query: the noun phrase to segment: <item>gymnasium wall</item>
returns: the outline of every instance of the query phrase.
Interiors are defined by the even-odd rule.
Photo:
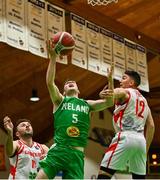
[[[4,151],[2,151],[2,147],[4,147],[5,148],[5,142],[6,142],[7,138],[6,134],[4,133],[4,131],[0,128],[0,147],[1,147],[0,153],[1,155],[0,155],[0,158],[2,158],[2,159],[0,159],[0,167],[3,163],[2,163],[2,159],[3,159],[3,161],[5,161],[4,166],[5,166],[5,170],[0,170],[0,179],[5,179],[8,178],[8,174],[9,174],[9,160],[8,160],[8,157],[6,156],[6,154],[5,154],[5,149],[4,149]],[[3,158],[4,157],[4,159]],[[4,154],[3,153],[4,153]],[[1,169],[1,168],[0,169]]]

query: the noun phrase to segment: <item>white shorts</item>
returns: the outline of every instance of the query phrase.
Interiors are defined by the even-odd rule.
[[[140,175],[145,175],[146,173],[146,141],[143,134],[131,131],[127,131],[123,132],[117,133],[115,137],[113,138],[111,143],[108,149],[107,149],[103,159],[100,166],[116,170],[124,171],[129,170],[129,172],[134,173]]]

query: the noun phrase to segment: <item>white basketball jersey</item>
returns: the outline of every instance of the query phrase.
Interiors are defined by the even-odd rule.
[[[9,158],[10,162],[10,167],[11,165],[9,179],[35,179],[36,176],[39,169],[39,162],[42,155],[43,153],[44,155],[44,151],[42,147],[39,143],[33,142],[32,148],[23,143],[22,141],[18,140],[18,143],[20,146],[19,150],[15,154],[13,157]]]
[[[123,131],[131,131],[142,132],[143,134],[144,128],[149,111],[149,109],[148,104],[146,100],[142,95],[137,89],[127,88],[126,90],[128,91],[129,97],[123,104],[116,104],[116,106],[114,112],[113,120],[113,124],[115,128],[116,132]]]

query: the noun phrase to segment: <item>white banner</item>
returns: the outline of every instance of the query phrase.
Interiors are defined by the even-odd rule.
[[[148,73],[147,62],[146,53],[146,49],[143,47],[139,45],[136,46],[137,63],[137,71],[140,75],[141,77],[141,83],[139,87],[139,88],[144,91],[149,92],[149,88]]]
[[[63,9],[53,5],[49,3],[47,3],[47,24],[48,32],[47,36],[48,34],[48,39],[52,38],[54,33],[65,31],[65,11]]]
[[[5,33],[5,21],[6,23],[5,18],[5,0],[0,0],[0,41],[1,41],[5,42],[6,40],[6,39],[5,36],[6,38]]]
[[[121,79],[123,74],[125,70],[125,53],[124,38],[116,34],[113,34],[113,53],[114,69],[114,78],[118,80],[120,80]]]
[[[28,50],[27,32],[26,25],[26,21],[25,17],[27,16],[25,13],[25,1],[23,0],[17,0],[19,1],[11,0],[6,0],[6,40],[8,44],[14,47],[24,50]]]
[[[48,39],[52,38],[55,33],[65,31],[65,11],[63,9],[53,5],[49,3],[47,3],[47,25],[48,31],[47,29],[48,34],[47,35]],[[68,63],[67,58],[68,57],[64,56],[61,58],[57,58],[57,62],[64,64],[67,64]]]
[[[111,67],[113,54],[111,53],[113,53],[112,49],[112,45],[113,39],[112,40],[113,33],[102,28],[100,30],[101,49],[101,58],[102,62],[101,67],[101,71],[102,75],[107,76],[107,69]]]
[[[28,0],[28,4],[27,2],[28,8],[28,35],[29,51],[34,54],[39,56],[47,58],[46,43],[46,23],[46,18],[45,4],[44,0]]]
[[[135,72],[136,68],[136,44],[134,42],[127,39],[125,39],[125,48],[126,62],[126,69],[129,70],[134,70]]]
[[[101,66],[100,51],[100,38],[99,27],[92,23],[88,22],[87,21],[87,26],[86,30],[87,34],[88,52],[88,70],[92,71],[96,73],[99,73],[100,75],[101,68],[100,70]]]
[[[71,15],[71,28],[72,34],[75,40],[75,48],[72,54],[72,64],[73,64],[82,68],[87,69],[87,56],[86,39],[86,32],[85,19],[82,18],[76,15],[72,14]]]

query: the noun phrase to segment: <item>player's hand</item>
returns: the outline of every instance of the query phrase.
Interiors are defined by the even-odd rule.
[[[55,56],[56,56],[55,48],[55,44],[54,44],[52,39],[46,41],[46,46],[48,54],[48,57],[51,58]]]
[[[8,134],[12,134],[13,132],[13,124],[11,120],[8,116],[5,116],[3,120],[4,126],[4,127],[8,133]]]
[[[100,98],[104,99],[109,97],[113,97],[113,90],[107,89],[103,89],[99,94]]]
[[[58,55],[61,56],[59,57],[63,59],[62,55],[60,54],[61,52],[64,48],[64,46],[60,43],[59,42],[55,44],[53,39],[51,38],[50,40],[46,41],[47,50],[48,52],[48,56],[51,57]]]
[[[112,89],[108,89],[108,85],[107,84],[99,94],[100,98],[104,99],[105,98],[113,96],[113,90]]]
[[[113,75],[114,67],[113,63],[112,63],[110,68],[107,68],[107,72],[108,80],[112,80],[113,79]]]
[[[108,86],[107,84],[99,94],[100,98],[104,99],[106,95],[106,93],[105,93],[108,88]]]

